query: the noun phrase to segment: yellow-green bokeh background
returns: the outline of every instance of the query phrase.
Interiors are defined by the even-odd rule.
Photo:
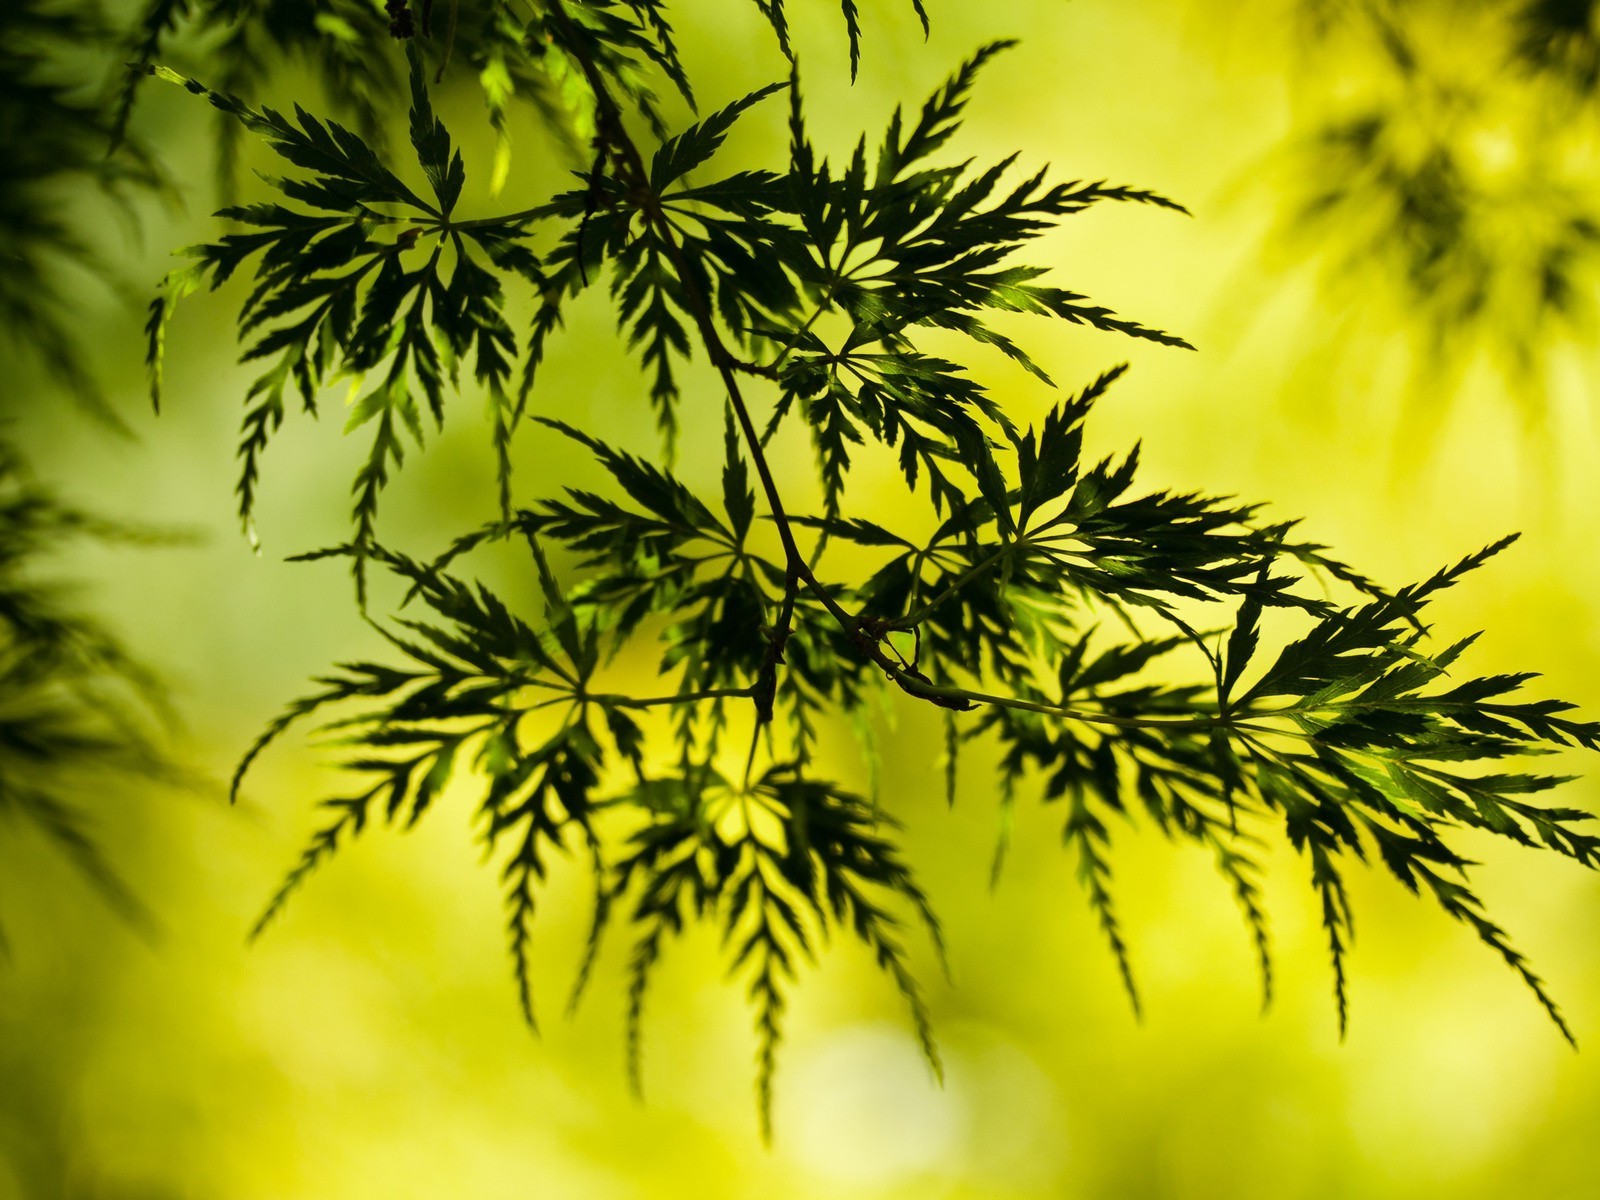
[[[154,944],[141,943],[23,833],[6,829],[4,900],[14,950],[0,973],[0,1198],[144,1200],[995,1197],[1582,1198],[1600,1195],[1592,1158],[1600,1111],[1597,1051],[1570,1052],[1513,976],[1465,932],[1380,878],[1359,878],[1350,1036],[1339,1043],[1321,934],[1300,863],[1276,852],[1268,888],[1279,967],[1277,1004],[1260,1016],[1247,935],[1207,860],[1138,829],[1119,832],[1118,893],[1147,1010],[1136,1024],[1076,885],[1054,812],[1023,805],[1002,885],[987,889],[996,795],[977,748],[950,813],[943,808],[933,721],[903,704],[884,750],[883,793],[948,929],[954,982],[917,947],[949,1071],[942,1091],[927,1077],[897,998],[861,949],[841,939],[795,993],[769,1150],[756,1136],[750,1020],[709,936],[692,935],[667,958],[647,1021],[645,1103],[629,1096],[622,1072],[619,938],[576,1018],[559,1015],[589,913],[581,872],[558,869],[538,923],[543,1037],[520,1026],[503,945],[497,881],[470,835],[471,795],[459,789],[410,835],[375,828],[312,881],[266,938],[248,947],[243,935],[316,820],[311,803],[340,785],[314,749],[291,737],[261,765],[243,805],[130,790],[91,798],[108,845],[164,926]],[[1073,384],[1126,357],[1136,367],[1095,415],[1091,440],[1104,452],[1144,439],[1146,482],[1265,498],[1383,581],[1397,585],[1516,528],[1524,541],[1438,605],[1445,633],[1487,628],[1474,667],[1545,671],[1540,687],[1600,712],[1594,384],[1582,347],[1564,359],[1545,423],[1530,428],[1500,377],[1469,362],[1458,384],[1428,390],[1437,426],[1421,441],[1401,417],[1415,365],[1397,306],[1366,284],[1321,288],[1317,259],[1268,251],[1287,184],[1276,150],[1323,101],[1371,69],[1356,51],[1307,65],[1284,4],[1113,0],[934,5],[928,45],[897,4],[870,4],[862,79],[849,90],[832,6],[793,0],[817,126],[835,151],[923,94],[982,40],[1022,37],[979,87],[958,152],[1054,163],[1059,173],[1150,186],[1191,204],[1195,220],[1133,207],[1081,215],[1044,244],[1062,284],[1197,342],[1200,354],[1148,349],[1095,333],[1018,326],[1055,376]],[[202,543],[181,549],[82,551],[66,562],[93,601],[173,680],[189,759],[221,778],[264,720],[331,661],[381,652],[353,610],[344,569],[281,558],[341,538],[357,445],[338,440],[337,396],[320,424],[292,418],[267,457],[259,558],[231,520],[234,431],[244,386],[224,306],[196,300],[173,328],[168,413],[144,415],[136,308],[86,287],[80,327],[140,441],[117,441],[55,401],[20,405],[15,429],[41,473],[88,507],[203,530]],[[1600,890],[1578,868],[1472,841],[1481,891],[1562,1000],[1581,1041],[1600,1045]],[[390,538],[424,553],[491,511],[487,440],[470,399],[389,496]],[[591,306],[551,362],[544,404],[639,449],[653,436],[636,374]],[[210,110],[176,89],[146,94],[141,118],[184,185],[185,212],[149,207],[130,277],[142,288],[159,276],[167,247],[208,237]],[[715,104],[783,71],[751,5],[698,0],[678,5],[704,99]],[[507,198],[542,193],[565,167],[527,124]],[[521,450],[521,494],[544,494],[583,469],[532,435]],[[996,358],[980,358],[979,375],[1021,415],[1041,413],[1049,398]],[[444,102],[481,180],[490,153],[474,95]],[[752,113],[731,151],[753,162],[782,138],[781,110]],[[882,521],[903,501],[888,473],[863,480],[859,501]],[[700,419],[712,431],[720,409],[708,384]],[[1595,785],[1581,782],[1566,799],[1594,808]]]

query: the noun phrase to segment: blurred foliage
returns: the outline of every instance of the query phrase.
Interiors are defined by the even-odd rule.
[[[1591,94],[1600,84],[1600,8],[1591,0],[1523,0],[1512,7],[1512,19],[1517,36],[1514,47],[1516,59],[1535,72],[1548,73],[1566,83],[1583,95]]]
[[[349,114],[364,137],[383,145],[392,113],[404,98],[404,77],[386,51],[392,32],[416,29],[406,4],[392,5],[393,17],[380,5],[360,0],[315,3],[304,0],[152,0],[143,8],[131,45],[133,63],[144,66],[186,52],[204,65],[221,90],[252,100],[288,64],[305,68],[339,112]],[[586,124],[563,62],[523,37],[524,27],[499,0],[454,0],[433,17],[431,2],[420,18],[425,35],[439,27],[439,74],[475,75],[501,143],[497,177],[502,178],[509,165],[508,104],[518,96],[538,106],[549,119],[550,127],[577,138]],[[238,125],[223,118],[218,125],[223,180],[231,188],[236,167]],[[121,90],[119,123],[127,124],[141,75],[134,73]]]
[[[1284,165],[1289,196],[1283,232],[1303,255],[1321,260],[1340,304],[1359,304],[1377,328],[1398,326],[1414,336],[1421,360],[1413,385],[1417,403],[1436,411],[1447,405],[1468,365],[1481,357],[1505,375],[1534,426],[1548,419],[1554,357],[1585,344],[1595,330],[1593,297],[1600,282],[1600,209],[1595,198],[1594,97],[1600,53],[1594,4],[1574,0],[1304,0],[1304,63],[1294,82],[1301,107]]]
[[[578,68],[537,7],[492,0],[397,0],[382,5],[373,0],[146,0],[132,40],[132,61],[139,68],[171,60],[172,42],[182,41],[218,91],[250,102],[287,62],[305,66],[336,111],[349,114],[364,139],[384,146],[390,118],[405,100],[404,72],[396,70],[388,46],[393,39],[419,37],[436,66],[434,82],[465,75],[476,80],[498,139],[492,190],[502,187],[510,166],[509,112],[514,101],[530,104],[570,153],[580,154],[595,134],[592,102]],[[660,0],[629,0],[625,3],[592,3],[583,8],[614,36],[593,46],[608,76],[658,131],[664,128],[648,66],[660,67],[669,85],[693,101]],[[225,119],[219,123],[224,181],[232,185],[239,127]],[[841,7],[849,36],[852,73],[860,61],[861,19],[856,0],[843,0]],[[784,0],[756,0],[788,53],[788,21]],[[125,127],[141,75],[135,72],[122,90],[118,122]],[[927,31],[927,17],[920,0],[908,0]],[[623,34],[632,20],[637,20],[640,34]]]
[[[41,831],[122,914],[149,925],[142,906],[111,868],[94,838],[92,809],[127,792],[139,777],[176,778],[151,729],[151,719],[165,711],[160,685],[93,616],[73,610],[60,583],[41,578],[39,562],[70,539],[83,537],[119,541],[149,541],[150,533],[88,516],[67,507],[33,481],[15,451],[0,443],[0,817]]]
[[[140,777],[176,778],[175,769],[162,753],[151,720],[165,711],[160,686],[98,619],[78,610],[64,584],[47,579],[44,565],[74,539],[141,543],[155,536],[131,525],[96,518],[68,506],[35,481],[9,428],[0,442],[0,817],[43,833],[122,914],[148,927],[143,908],[107,861],[94,835],[94,810],[126,795]],[[69,290],[73,269],[104,282],[115,282],[108,249],[87,231],[109,204],[128,209],[134,194],[158,188],[161,181],[149,155],[136,143],[112,154],[112,118],[93,77],[117,35],[90,7],[19,0],[0,9],[0,271],[0,335],[13,369],[10,420],[22,407],[29,368],[40,365],[62,390],[105,424],[124,429],[84,361]],[[27,852],[12,846],[5,853],[13,861]],[[34,403],[55,403],[47,388]],[[86,193],[103,203],[85,206]]]
[[[115,32],[89,6],[41,0],[15,0],[0,9],[0,175],[0,346],[20,358],[41,361],[62,389],[107,421],[116,421],[82,359],[71,330],[72,300],[65,294],[63,268],[75,268],[106,280],[110,274],[104,240],[90,233],[94,223],[106,219],[106,205],[84,205],[88,196],[126,207],[130,192],[159,184],[153,162],[136,142],[111,155],[112,117],[100,97],[97,75],[116,40]]]

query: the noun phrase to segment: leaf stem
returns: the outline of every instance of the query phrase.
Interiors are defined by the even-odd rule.
[[[987,570],[1019,546],[1027,544],[1027,538],[1019,538],[1013,541],[1000,544],[990,553],[969,568],[933,598],[923,604],[911,613],[887,623],[885,629],[908,630],[920,624],[939,606],[949,599],[955,592]]]
[[[884,627],[851,614],[827,591],[798,547],[794,532],[738,379],[738,360],[729,352],[719,332],[698,274],[692,270],[660,197],[649,184],[649,172],[638,147],[626,130],[620,109],[595,61],[584,49],[583,36],[568,11],[564,0],[550,0],[548,11],[595,96],[597,143],[610,158],[618,179],[644,219],[660,239],[663,251],[679,276],[697,332],[721,378],[733,412],[751,457],[784,551],[788,576],[804,584],[851,638],[859,651],[908,694],[947,708],[965,710],[978,703],[1025,709],[1119,727],[1210,728],[1232,721],[1225,718],[1178,722],[1088,713],[934,683],[919,671],[896,663],[878,643]],[[768,656],[775,674],[788,622],[781,619],[771,632]],[[763,709],[769,703],[765,667],[756,687],[732,692],[754,697]],[[784,609],[792,614],[792,587],[786,591]],[[988,565],[987,561],[974,567],[969,576]]]
[[[579,698],[584,701],[611,707],[641,708],[694,703],[727,698],[748,698],[755,695],[755,689],[748,688],[735,688],[711,689],[705,691],[644,698],[634,697],[623,694],[586,694]]]
[[[440,232],[453,231],[458,232],[487,227],[530,222],[560,214],[563,206],[554,201],[503,215],[457,221],[442,217],[437,221]]]
[[[799,547],[737,376],[735,362],[721,338],[697,275],[691,269],[658,194],[649,186],[649,175],[638,148],[625,129],[621,112],[596,63],[582,48],[580,35],[562,0],[551,0],[549,12],[564,35],[596,99],[598,137],[609,150],[620,180],[638,203],[645,220],[656,230],[666,254],[682,282],[696,328],[722,380],[745,443],[749,449],[784,552],[787,570],[805,584],[873,661],[892,672],[893,667],[873,640],[862,634],[860,623],[820,585]]]

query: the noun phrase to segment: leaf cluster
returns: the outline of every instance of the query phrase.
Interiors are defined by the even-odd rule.
[[[153,403],[161,405],[163,351],[174,304],[206,284],[214,291],[249,263],[255,280],[239,311],[244,361],[268,363],[249,390],[239,446],[238,513],[250,528],[261,455],[285,416],[292,387],[306,412],[316,413],[319,391],[327,382],[352,376],[366,388],[347,417],[346,431],[372,425],[371,449],[353,485],[353,516],[361,542],[371,541],[380,492],[404,456],[404,436],[423,442],[426,420],[443,425],[445,390],[469,360],[474,379],[489,392],[502,461],[511,409],[507,389],[515,347],[495,266],[539,278],[536,262],[492,227],[453,228],[448,223],[464,184],[463,161],[430,107],[420,61],[413,57],[411,142],[432,198],[426,200],[391,171],[361,137],[337,123],[320,121],[298,106],[293,119],[270,109],[258,110],[160,67],[152,70],[191,90],[259,136],[303,176],[272,179],[273,188],[298,207],[266,202],[222,211],[244,229],[187,251],[196,261],[169,274],[151,307],[147,328]],[[428,229],[438,235],[408,257]]]
[[[1469,887],[1453,834],[1478,829],[1596,866],[1586,813],[1536,800],[1559,779],[1518,769],[1513,759],[1600,737],[1559,702],[1522,699],[1530,675],[1456,676],[1466,642],[1430,649],[1425,604],[1506,543],[1397,592],[1381,588],[1255,504],[1140,484],[1138,450],[1096,461],[1084,453],[1084,425],[1121,367],[1026,421],[937,344],[976,343],[1047,391],[1055,386],[1013,332],[1017,313],[1174,348],[1188,343],[1052,282],[1025,255],[1053,227],[1107,202],[1182,210],[1156,192],[947,158],[978,74],[1007,44],[983,47],[914,113],[896,112],[882,138],[831,163],[812,144],[798,70],[673,132],[635,80],[649,75],[692,95],[660,5],[552,1],[533,20],[581,77],[593,116],[592,159],[573,185],[530,208],[476,219],[456,215],[466,169],[434,112],[421,53],[410,50],[412,172],[351,130],[298,109],[292,118],[157,68],[262,138],[293,172],[268,181],[278,198],[225,214],[246,227],[196,249],[152,309],[150,357],[158,373],[172,301],[185,292],[245,279],[240,329],[246,359],[268,363],[247,397],[239,500],[248,519],[262,450],[283,417],[291,384],[309,409],[334,378],[356,385],[350,425],[374,430],[346,544],[308,556],[380,564],[404,583],[411,608],[380,627],[398,662],[345,663],[266,729],[239,771],[297,720],[324,717],[356,788],[324,803],[329,815],[261,919],[264,924],[313,870],[372,820],[414,826],[457,778],[477,789],[480,836],[501,865],[509,946],[529,1022],[531,924],[554,851],[582,854],[593,873],[597,914],[580,988],[619,913],[633,934],[626,1010],[635,1063],[647,981],[666,946],[691,918],[720,927],[756,1010],[759,1108],[768,1120],[775,1051],[793,966],[835,927],[862,941],[907,1001],[934,1064],[925,1003],[898,920],[938,927],[886,814],[816,766],[824,727],[843,718],[872,750],[868,705],[899,695],[943,710],[952,798],[957,761],[980,747],[998,761],[1002,825],[1025,786],[1057,805],[1090,902],[1133,993],[1131,958],[1113,899],[1111,837],[1118,820],[1143,813],[1170,836],[1205,845],[1244,912],[1270,990],[1270,946],[1258,879],[1263,841],[1278,835],[1304,857],[1328,935],[1341,1024],[1352,923],[1344,873],[1373,859],[1500,953],[1570,1037],[1553,1000]],[[401,433],[440,423],[466,361],[491,413],[501,510],[428,561],[379,538],[378,496],[402,457]],[[579,428],[545,399],[540,373],[576,296],[602,288],[665,438],[660,454],[639,453]],[[698,358],[721,382],[722,464],[711,486],[674,466],[680,410],[704,400],[682,382]],[[788,156],[768,169],[721,171],[718,154],[743,113],[782,94],[788,103]],[[533,614],[460,573],[464,558],[490,541],[523,545],[543,610]],[[583,451],[608,482],[599,488],[542,475],[531,498],[511,470],[513,439],[531,435]],[[891,527],[866,515],[850,484],[872,455],[894,464],[922,516]],[[773,471],[774,438],[807,437],[817,456],[803,505]],[[655,692],[615,683],[652,643],[660,654]],[[762,5],[783,36],[782,6]]]

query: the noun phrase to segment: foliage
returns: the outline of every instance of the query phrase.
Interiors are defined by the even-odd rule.
[[[175,781],[178,776],[152,735],[151,718],[164,712],[161,690],[152,675],[93,617],[73,610],[64,600],[61,583],[39,578],[37,562],[67,539],[86,537],[119,541],[149,541],[151,534],[86,515],[65,506],[33,480],[13,449],[0,443],[0,819],[37,828],[122,915],[148,927],[148,914],[101,853],[84,802],[115,794],[132,775]]]
[[[1560,779],[1520,768],[1521,756],[1600,741],[1600,726],[1570,718],[1566,703],[1521,697],[1530,676],[1458,674],[1469,639],[1432,649],[1424,610],[1434,596],[1509,544],[1507,538],[1416,585],[1386,591],[1257,507],[1204,493],[1141,490],[1137,452],[1096,462],[1084,455],[1084,425],[1120,367],[1025,424],[941,348],[964,337],[1054,386],[996,316],[1024,313],[1174,347],[1183,340],[1113,313],[1016,257],[1060,222],[1107,202],[1182,209],[1154,192],[945,158],[977,76],[1007,43],[982,48],[922,105],[835,163],[813,147],[799,71],[673,131],[631,73],[652,70],[688,98],[687,75],[660,4],[547,2],[527,32],[575,67],[593,118],[590,166],[569,190],[503,217],[457,218],[466,167],[433,109],[425,49],[409,45],[409,138],[426,192],[368,138],[299,108],[289,116],[154,66],[262,139],[287,164],[270,200],[224,210],[233,230],[191,251],[152,307],[150,353],[157,381],[175,301],[245,276],[239,325],[245,360],[266,364],[247,394],[238,498],[249,521],[262,451],[285,417],[292,389],[313,413],[326,384],[348,378],[358,391],[348,424],[372,439],[357,477],[350,540],[307,557],[348,559],[363,607],[374,566],[398,577],[414,606],[381,626],[393,659],[343,663],[266,729],[238,773],[297,720],[327,715],[354,779],[262,915],[259,931],[325,859],[374,820],[413,827],[458,776],[477,786],[480,835],[501,868],[510,948],[525,1014],[535,1017],[528,967],[532,919],[555,851],[580,854],[591,864],[597,908],[580,990],[609,925],[629,928],[628,1041],[635,1074],[644,1001],[654,966],[690,918],[720,927],[754,1005],[763,1120],[794,967],[831,928],[847,928],[868,947],[905,1000],[933,1064],[938,1061],[903,925],[939,929],[886,813],[817,769],[820,730],[893,692],[944,711],[952,788],[958,756],[997,751],[1004,808],[1032,780],[1060,818],[1092,907],[1136,996],[1112,885],[1111,828],[1140,812],[1168,836],[1206,846],[1243,910],[1270,995],[1270,947],[1259,887],[1259,846],[1277,832],[1303,858],[1327,933],[1341,1027],[1351,920],[1345,873],[1370,858],[1469,928],[1510,964],[1569,1038],[1557,1005],[1470,888],[1453,835],[1474,828],[1596,866],[1587,813],[1537,800]],[[487,400],[502,511],[431,561],[395,549],[379,535],[381,495],[406,446],[440,424],[465,366]],[[575,297],[603,284],[665,439],[660,456],[629,451],[572,425],[542,389],[539,370]],[[674,470],[669,450],[691,398],[681,373],[701,358],[723,386],[721,484],[707,494]],[[524,498],[509,448],[517,437],[559,438],[587,452],[612,484]],[[719,171],[718,150],[747,109],[788,104],[788,156],[765,170]],[[525,546],[544,611],[528,615],[458,569],[475,548],[504,540]],[[859,463],[892,460],[927,517],[891,529],[856,512],[850,486]],[[807,512],[781,492],[768,455],[774,439],[799,435],[814,445],[817,477]],[[656,690],[640,695],[610,681],[652,639],[661,651]],[[783,40],[782,5],[760,4]]]
[[[129,778],[180,779],[152,727],[167,714],[158,682],[99,620],[75,606],[70,590],[42,567],[64,544],[77,539],[141,543],[158,539],[149,531],[97,518],[69,506],[35,480],[10,428],[0,431],[0,821],[41,833],[125,917],[148,929],[151,919],[106,859],[95,836],[95,810],[125,798]],[[0,272],[0,341],[10,373],[7,417],[34,401],[26,371],[36,365],[104,426],[125,432],[86,365],[64,283],[115,282],[104,242],[85,233],[110,207],[125,214],[131,197],[163,184],[149,154],[135,141],[108,155],[115,120],[91,81],[96,59],[116,44],[116,31],[88,9],[35,0],[16,0],[0,8]]]
[[[176,41],[207,65],[208,75],[222,92],[252,101],[280,66],[300,65],[318,79],[329,101],[349,116],[365,140],[382,147],[394,103],[405,99],[405,72],[396,68],[390,40],[419,37],[438,64],[433,81],[470,74],[481,92],[499,143],[493,170],[495,192],[504,185],[512,150],[508,120],[514,101],[530,103],[569,150],[580,154],[595,132],[593,99],[585,87],[580,65],[539,7],[494,0],[419,0],[415,10],[404,0],[207,0],[147,0],[129,37],[127,56],[138,69],[120,90],[117,127],[126,128],[143,72],[166,57]],[[692,92],[660,0],[594,0],[574,9],[573,19],[598,32],[586,48],[614,88],[659,131],[663,128],[657,92],[660,81],[692,102]],[[786,54],[791,53],[785,0],[755,0]],[[854,74],[861,55],[861,20],[857,0],[840,0]],[[232,186],[236,166],[238,126],[224,119],[220,126],[223,180]],[[927,15],[921,0],[909,2],[926,33]]]
[[[39,0],[13,0],[0,9],[0,143],[7,150],[0,160],[0,344],[19,359],[36,359],[65,390],[105,420],[115,422],[70,333],[70,308],[60,291],[63,268],[105,277],[103,248],[84,235],[85,221],[74,218],[69,201],[87,191],[85,184],[113,200],[125,199],[130,190],[156,186],[159,180],[151,161],[137,144],[125,145],[118,155],[108,155],[112,118],[95,96],[92,82],[61,62],[68,46],[81,53],[103,51],[113,43],[113,31],[84,11]]]
[[[1501,373],[1525,401],[1530,424],[1547,418],[1554,359],[1562,348],[1581,347],[1595,327],[1592,297],[1600,268],[1600,219],[1590,187],[1591,99],[1600,80],[1600,32],[1591,0],[1419,0],[1299,0],[1308,19],[1298,99],[1305,116],[1282,157],[1291,200],[1280,231],[1286,244],[1325,264],[1329,283],[1388,298],[1415,334],[1429,394],[1417,402],[1436,405],[1454,390],[1450,385],[1480,356]],[[1362,63],[1333,74],[1324,67],[1338,57]]]

